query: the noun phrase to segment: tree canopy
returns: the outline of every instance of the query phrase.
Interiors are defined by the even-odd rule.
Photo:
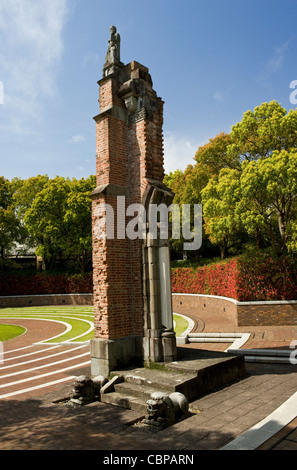
[[[43,267],[47,269],[53,268],[58,257],[71,258],[82,272],[90,265],[92,250],[91,205],[90,194],[96,186],[96,179],[92,174],[88,179],[83,178],[79,180],[60,177],[50,178],[45,174],[23,180],[17,177],[10,181],[0,178],[0,245],[2,258],[8,255],[13,246],[17,242],[36,248],[36,254],[42,257]]]
[[[276,100],[259,105],[252,111],[248,111],[243,114],[242,120],[232,127],[230,134],[220,133],[203,146],[199,147],[194,158],[195,163],[188,166],[184,172],[177,171],[167,177],[166,183],[176,194],[174,202],[180,204],[189,203],[203,204],[204,233],[204,241],[209,241],[220,249],[221,257],[224,258],[228,249],[238,246],[243,250],[245,243],[251,243],[258,247],[271,247],[274,253],[297,252],[297,110],[286,111]]]
[[[192,163],[183,171],[177,169],[165,176],[164,182],[175,193],[174,204],[203,204],[203,243],[198,253],[187,253],[196,258],[201,255],[207,257],[220,253],[222,258],[228,254],[244,250],[246,246],[271,249],[276,253],[297,252],[297,110],[288,111],[276,101],[270,101],[244,113],[241,121],[232,127],[230,133],[222,132],[198,148]],[[61,257],[71,259],[81,271],[85,271],[91,264],[92,247],[91,208],[90,194],[96,186],[95,176],[80,179],[59,177],[51,178],[46,175],[39,175],[26,179],[14,178],[10,181],[0,176],[0,258],[5,259],[18,244],[33,247],[42,258],[44,268],[51,269]],[[174,240],[172,246],[175,253],[181,256],[183,240]]]

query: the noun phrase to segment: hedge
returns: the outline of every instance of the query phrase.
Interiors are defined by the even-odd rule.
[[[77,275],[61,274],[52,275],[48,274],[21,275],[11,274],[6,275],[0,274],[0,296],[23,295],[61,294],[92,293],[93,289],[92,278],[92,274]]]
[[[297,300],[297,262],[296,257],[288,256],[277,258],[263,254],[255,256],[243,256],[197,268],[172,268],[172,293],[194,293],[208,295],[215,295],[227,297],[242,301],[296,300]],[[93,293],[92,274],[48,274],[43,273],[31,275],[0,274],[0,296],[19,295],[57,294]]]

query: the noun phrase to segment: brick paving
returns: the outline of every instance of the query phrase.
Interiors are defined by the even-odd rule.
[[[130,424],[142,416],[138,413],[98,402],[79,408],[70,407],[62,403],[53,403],[54,400],[68,396],[72,385],[71,381],[0,400],[0,450],[53,450],[150,451],[179,451],[218,450],[269,415],[297,391],[297,366],[289,364],[274,364],[246,363],[247,376],[239,381],[205,396],[191,403],[192,416],[156,434],[150,433]],[[291,341],[297,339],[297,327],[270,327],[236,328],[223,317],[199,318],[189,311],[189,316],[196,317],[197,331],[212,332],[251,332],[250,338],[243,348],[289,348]],[[293,420],[271,439],[259,447],[259,450],[282,450],[297,449],[297,419]],[[11,350],[30,345],[29,329],[28,334],[8,342]],[[90,366],[86,366],[64,372],[65,378],[84,373],[90,375]],[[213,350],[219,346],[213,343],[191,344],[186,346]],[[32,322],[32,329],[36,335],[34,341],[48,333]],[[218,349],[225,348],[229,345],[221,344]]]

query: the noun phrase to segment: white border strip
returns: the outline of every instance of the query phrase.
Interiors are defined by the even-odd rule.
[[[13,314],[7,318],[6,316],[2,316],[0,311],[0,319],[16,319],[22,320],[45,321],[49,321],[58,323],[63,324],[66,328],[64,331],[53,337],[48,338],[38,342],[32,344],[39,345],[44,344],[55,339],[63,336],[68,333],[72,329],[72,325],[63,321],[59,320],[55,320],[48,318],[40,318],[40,316],[46,316],[46,313],[41,314],[35,313],[29,313],[26,315],[30,315],[30,318],[24,316],[20,313]],[[50,314],[53,316],[57,316],[66,319],[75,320],[90,324],[89,325],[89,329],[86,331],[75,337],[70,338],[70,340],[61,341],[60,344],[67,343],[70,341],[73,342],[77,339],[83,337],[87,335],[94,330],[94,322],[85,319],[73,317],[68,315]],[[87,314],[83,316],[88,316]]]
[[[229,301],[236,304],[238,303],[238,301],[232,298],[225,297],[212,295],[197,294],[185,293],[172,293],[173,296],[194,296],[198,297],[215,298]]]
[[[176,313],[175,312],[172,314],[183,318],[187,321],[189,326],[188,327],[180,336],[181,337],[187,336],[193,329],[195,325],[194,321],[188,317],[182,314]]]
[[[268,416],[237,438],[232,441],[228,444],[219,450],[255,450],[262,444],[272,437],[284,427],[290,423],[297,415],[297,391],[287,401]]]
[[[233,343],[224,352],[236,353],[249,339],[251,333],[229,333],[223,332],[225,333],[189,333],[187,337],[187,342],[208,343]]]

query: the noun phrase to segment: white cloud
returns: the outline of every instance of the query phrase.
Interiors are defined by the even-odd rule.
[[[278,71],[282,67],[286,52],[287,52],[289,44],[290,41],[285,42],[282,46],[275,48],[275,52],[273,56],[266,65],[265,67],[267,71],[268,72],[273,73]]]
[[[290,39],[283,44],[279,47],[275,47],[274,52],[272,56],[268,61],[263,64],[260,72],[259,81],[264,85],[269,87],[269,81],[272,75],[278,72],[283,66],[286,54],[289,48]]]
[[[213,98],[218,101],[222,101],[224,98],[223,94],[221,92],[217,91],[214,95]]]
[[[85,141],[85,137],[81,135],[75,135],[70,138],[72,139],[69,139],[69,143],[77,143]]]
[[[10,113],[14,112],[32,117],[38,115],[41,97],[53,96],[56,92],[56,78],[63,51],[63,44],[62,33],[67,17],[67,4],[69,0],[13,0],[5,1],[1,0],[0,5],[0,69],[1,73],[0,80],[5,84],[5,101],[6,111]]]
[[[184,170],[188,164],[193,164],[195,154],[200,144],[196,143],[195,144],[188,139],[184,137],[178,136],[174,133],[167,133],[164,137],[164,162],[165,172],[168,173],[177,169]]]

